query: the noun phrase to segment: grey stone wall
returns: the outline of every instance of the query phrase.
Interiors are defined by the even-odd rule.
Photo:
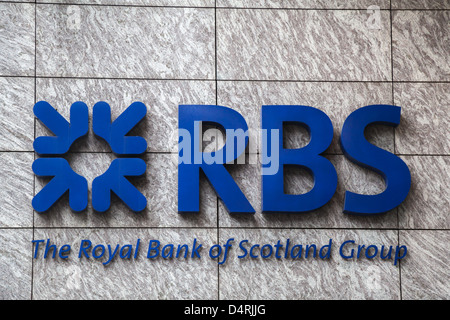
[[[450,84],[450,0],[332,0],[96,0],[0,1],[0,299],[450,299],[449,243],[450,239]],[[305,215],[269,215],[260,213],[260,167],[255,165],[236,165],[229,170],[257,212],[253,217],[230,216],[205,178],[201,182],[201,214],[182,216],[177,213],[177,167],[174,161],[173,135],[177,127],[177,108],[178,104],[217,104],[234,108],[243,114],[251,128],[259,128],[261,104],[302,104],[319,108],[329,114],[335,129],[335,140],[324,155],[336,166],[339,178],[337,194],[324,208]],[[50,132],[33,117],[33,103],[45,99],[67,118],[71,103],[80,100],[88,104],[92,115],[92,105],[101,99],[111,104],[114,118],[134,101],[142,101],[148,108],[147,118],[135,131],[147,139],[149,147],[144,157],[148,174],[132,181],[148,199],[148,209],[138,214],[131,212],[115,197],[108,213],[96,213],[90,207],[83,213],[72,213],[65,196],[47,213],[32,212],[31,199],[49,180],[34,177],[31,166],[36,156],[31,145],[36,137]],[[212,259],[150,260],[143,256],[129,260],[118,259],[106,266],[96,260],[78,259],[76,249],[82,239],[89,239],[95,244],[135,243],[138,238],[143,240],[158,239],[165,243],[190,243],[195,237],[207,247],[231,238],[259,243],[271,243],[288,238],[299,243],[325,244],[332,237],[337,243],[350,239],[362,244],[407,245],[409,254],[398,265],[379,259],[342,260],[334,250],[330,260],[238,259],[233,249],[226,264],[220,266]],[[344,190],[374,195],[384,189],[381,176],[350,163],[344,157],[337,141],[344,120],[354,109],[370,104],[394,104],[402,107],[401,124],[396,130],[377,125],[366,132],[370,141],[400,156],[412,171],[412,190],[401,206],[382,216],[369,218],[348,216],[342,213]],[[90,181],[104,172],[115,157],[105,142],[90,134],[75,144],[66,158],[74,169]],[[72,244],[73,251],[68,260],[33,258],[32,239],[49,239],[57,245]],[[286,192],[304,193],[314,184],[307,172],[293,170],[286,180]],[[305,142],[304,131],[289,127],[288,145],[298,146]]]

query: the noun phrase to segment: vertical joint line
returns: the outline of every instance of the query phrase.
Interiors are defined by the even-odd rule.
[[[393,17],[392,4],[392,0],[390,0],[390,11],[389,9],[390,17],[390,26],[391,46],[390,50],[391,56],[391,88],[392,102],[394,106],[395,104],[394,87],[394,75],[393,52]],[[397,234],[398,246],[400,246],[400,222],[399,211],[398,206],[396,210],[397,216]],[[401,271],[401,261],[399,261],[399,286],[400,300],[403,300],[402,295]],[[394,154],[396,154],[396,133],[395,128],[393,128],[394,148]]]
[[[400,260],[398,261],[399,265],[398,267],[399,269],[399,282],[400,296],[400,300],[403,300],[402,293],[402,289],[401,272],[401,264],[402,264]],[[398,245],[400,248],[400,230],[398,230]]]
[[[36,69],[37,51],[37,1],[35,0],[34,5],[34,29],[35,27],[34,34],[35,39],[34,44],[34,100],[34,104],[36,104],[37,96],[37,73]],[[33,290],[34,290],[33,286],[34,280],[33,276],[34,272],[33,245],[31,248],[31,257],[32,261],[31,266],[32,266],[31,271],[31,291],[30,296],[33,301]],[[35,238],[35,213],[32,209],[32,240],[36,239]],[[33,192],[32,197],[34,197],[36,190],[36,179],[33,173]],[[36,139],[36,119],[33,114],[34,123],[33,138]],[[33,152],[33,162],[36,158],[36,154],[37,153]]]
[[[215,0],[214,13],[214,31],[215,40],[214,38],[215,46],[215,104],[218,105],[218,89],[217,66],[217,13],[217,0]],[[219,243],[219,198],[220,197],[216,196],[216,220],[217,233],[216,235],[217,239],[217,243]],[[217,264],[217,299],[220,300],[220,266],[221,265]]]
[[[394,106],[395,104],[394,89],[394,75],[393,54],[393,17],[392,4],[392,0],[390,2],[390,11],[389,9],[390,17],[390,32],[391,40],[390,44],[391,64],[391,90],[392,102]],[[394,142],[393,140],[394,154],[396,154],[397,153],[396,148],[396,134],[395,129],[394,127],[393,136]]]

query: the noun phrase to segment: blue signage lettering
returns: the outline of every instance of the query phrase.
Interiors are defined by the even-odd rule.
[[[276,151],[279,155],[279,170],[274,174],[267,174],[263,171],[262,184],[262,212],[287,212],[291,213],[312,211],[326,204],[333,196],[336,190],[338,180],[335,168],[326,158],[320,156],[331,144],[333,137],[333,127],[330,119],[325,113],[315,108],[304,106],[262,106],[262,130],[276,130],[280,132],[276,146],[272,145],[272,140],[268,139],[263,156],[263,170],[267,164],[265,156]],[[314,188],[306,194],[296,195],[284,194],[284,165],[295,165],[307,168],[314,177]],[[306,147],[299,149],[283,149],[283,126],[284,122],[295,122],[305,126],[310,133],[311,141]]]
[[[268,213],[299,213],[312,211],[321,207],[331,200],[337,188],[337,173],[331,162],[321,155],[329,146],[333,138],[333,126],[328,116],[317,108],[298,105],[262,106],[262,195],[262,211]],[[226,163],[241,163],[250,139],[249,129],[245,120],[240,113],[230,108],[213,105],[179,105],[178,208],[179,213],[199,212],[199,183],[201,169],[230,213],[255,213],[254,209],[225,167]],[[369,124],[379,123],[396,127],[400,122],[401,107],[388,105],[371,105],[359,109],[350,114],[343,126],[340,141],[345,157],[357,164],[379,173],[386,181],[386,190],[378,195],[362,195],[346,191],[344,213],[358,215],[377,215],[393,209],[405,200],[411,185],[411,177],[409,169],[399,157],[369,143],[364,136],[364,130]],[[75,173],[64,158],[38,158],[32,165],[36,175],[54,177],[32,200],[33,208],[40,213],[48,210],[65,192],[69,191],[69,205],[75,211],[83,211],[87,206],[87,182],[85,178]],[[146,197],[127,180],[125,176],[140,176],[146,172],[146,162],[137,158],[114,159],[107,171],[92,182],[92,203],[94,210],[103,212],[109,209],[112,191],[133,211],[143,211],[147,205]],[[126,136],[147,114],[147,107],[141,102],[132,103],[115,121],[111,122],[111,108],[106,102],[98,102],[93,109],[93,132],[110,144],[112,151],[118,155],[138,155],[147,151],[147,143],[143,137]],[[41,155],[61,155],[68,151],[73,142],[88,132],[88,107],[82,102],[76,102],[71,107],[69,124],[48,102],[42,101],[34,105],[35,116],[54,133],[56,137],[37,137],[34,143],[35,151]],[[284,193],[284,168],[291,165],[305,167],[314,176],[314,188],[305,194],[291,195]],[[308,129],[312,140],[307,146],[297,149],[284,149],[283,144],[283,123],[298,123]],[[223,147],[211,152],[202,152],[202,124],[210,124],[225,130],[226,138]],[[253,247],[249,255],[253,255]]]
[[[410,172],[407,166],[400,158],[389,152],[379,148],[367,141],[364,136],[364,131],[367,125],[377,123],[393,126],[399,125],[400,121],[401,108],[389,105],[373,105],[358,109],[351,114],[346,120],[343,126],[340,142],[345,156],[353,162],[361,166],[365,167],[378,173],[384,178],[386,185],[386,190],[380,194],[376,195],[361,195],[346,191],[344,209],[344,213],[359,215],[372,215],[386,212],[396,207],[403,202],[410,190],[411,180]]]
[[[202,169],[226,207],[230,213],[254,213],[255,211],[224,166],[225,163],[235,160],[244,152],[248,142],[248,136],[244,137],[245,143],[243,144],[238,143],[237,138],[233,139],[227,136],[225,146],[220,150],[212,152],[211,157],[216,159],[216,163],[206,164],[203,159],[199,146],[200,140],[195,138],[200,136],[199,127],[199,122],[216,124],[221,126],[226,130],[236,130],[241,129],[243,133],[249,131],[245,119],[236,111],[232,109],[220,106],[192,105],[181,105],[179,108],[179,128],[187,131],[194,139],[190,146],[189,152],[191,156],[187,161],[180,161],[178,165],[178,209],[180,213],[185,212],[199,212],[199,181],[200,169]],[[227,157],[231,152],[223,152],[232,148],[231,157]],[[220,158],[215,156],[216,152],[220,154]],[[179,152],[185,152],[184,149]]]

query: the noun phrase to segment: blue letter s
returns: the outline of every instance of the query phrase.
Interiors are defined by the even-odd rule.
[[[376,123],[393,126],[397,126],[400,122],[401,107],[389,105],[371,105],[359,109],[353,112],[346,120],[342,129],[340,142],[345,156],[353,162],[361,166],[375,171],[383,176],[386,184],[386,190],[380,194],[376,195],[361,195],[346,191],[344,209],[344,213],[356,215],[374,215],[386,212],[396,207],[403,202],[409,192],[411,184],[411,177],[410,172],[407,166],[400,158],[393,154],[377,147],[367,141],[364,136],[364,130],[369,124]]]

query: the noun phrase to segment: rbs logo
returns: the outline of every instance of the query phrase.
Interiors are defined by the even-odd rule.
[[[331,200],[337,188],[337,174],[333,165],[321,155],[329,146],[333,138],[333,127],[330,119],[325,113],[313,107],[276,105],[278,106],[262,106],[262,211],[269,213],[298,213],[312,211],[321,207]],[[254,213],[255,211],[224,166],[243,156],[249,143],[248,125],[242,115],[230,108],[212,105],[179,105],[178,204],[179,212],[199,212],[199,177],[202,170],[230,213]],[[377,195],[362,195],[346,191],[344,212],[348,214],[373,215],[386,212],[398,206],[406,197],[410,189],[411,181],[410,171],[404,162],[398,157],[369,143],[364,136],[364,129],[371,124],[399,125],[401,108],[389,105],[371,105],[356,110],[347,118],[342,129],[340,140],[344,154],[350,161],[381,174],[386,183],[385,191]],[[115,159],[108,170],[93,181],[92,190],[93,209],[104,212],[110,207],[111,190],[134,211],[142,211],[146,206],[146,199],[125,177],[145,174],[146,164],[141,158],[128,158]],[[33,207],[40,212],[45,211],[68,190],[70,207],[77,212],[87,207],[87,181],[72,170],[66,160],[59,158],[40,158],[32,165],[36,175],[55,176],[33,200]],[[141,102],[134,103],[112,123],[110,107],[104,102],[98,102],[93,109],[93,132],[108,142],[114,152],[119,155],[137,155],[145,152],[148,143],[141,137],[131,137],[125,135],[146,116],[146,107]],[[61,155],[68,151],[73,142],[88,132],[88,108],[83,102],[76,102],[71,106],[70,124],[45,101],[36,103],[34,110],[36,115],[57,137],[40,137],[35,140],[34,147],[37,153],[45,155]],[[297,165],[308,169],[314,177],[314,187],[308,193],[297,195],[284,194],[284,165]],[[284,122],[299,123],[309,130],[311,139],[309,145],[299,149],[283,149],[283,126]],[[226,133],[225,143],[221,149],[211,152],[202,152],[200,144],[201,123],[209,123],[222,127]]]
[[[88,192],[87,180],[73,171],[68,162],[61,157],[51,158],[43,157],[34,161],[32,168],[35,174],[39,176],[50,176],[54,177],[32,200],[33,207],[36,211],[41,212],[48,210],[63,194],[69,191],[69,204],[73,211],[81,211],[87,208]],[[146,198],[124,177],[129,176],[138,176],[144,174],[146,170],[146,163],[140,158],[118,158],[113,161],[107,171],[102,175],[94,179],[92,186],[92,203],[94,210],[103,212],[110,208],[111,190],[133,211],[143,211],[147,204]],[[76,102],[70,108],[70,124],[47,102],[41,101],[34,106],[34,112],[37,118],[54,133],[56,137],[38,137],[34,142],[34,150],[41,155],[61,155],[67,152],[75,141],[88,133],[88,107],[82,102]],[[144,138],[124,136],[145,117],[147,110],[144,104],[137,102],[129,106],[112,124],[110,106],[104,102],[99,102],[94,106],[93,125],[94,133],[108,142],[112,150],[119,155],[136,155],[145,152],[147,148],[147,144]]]

